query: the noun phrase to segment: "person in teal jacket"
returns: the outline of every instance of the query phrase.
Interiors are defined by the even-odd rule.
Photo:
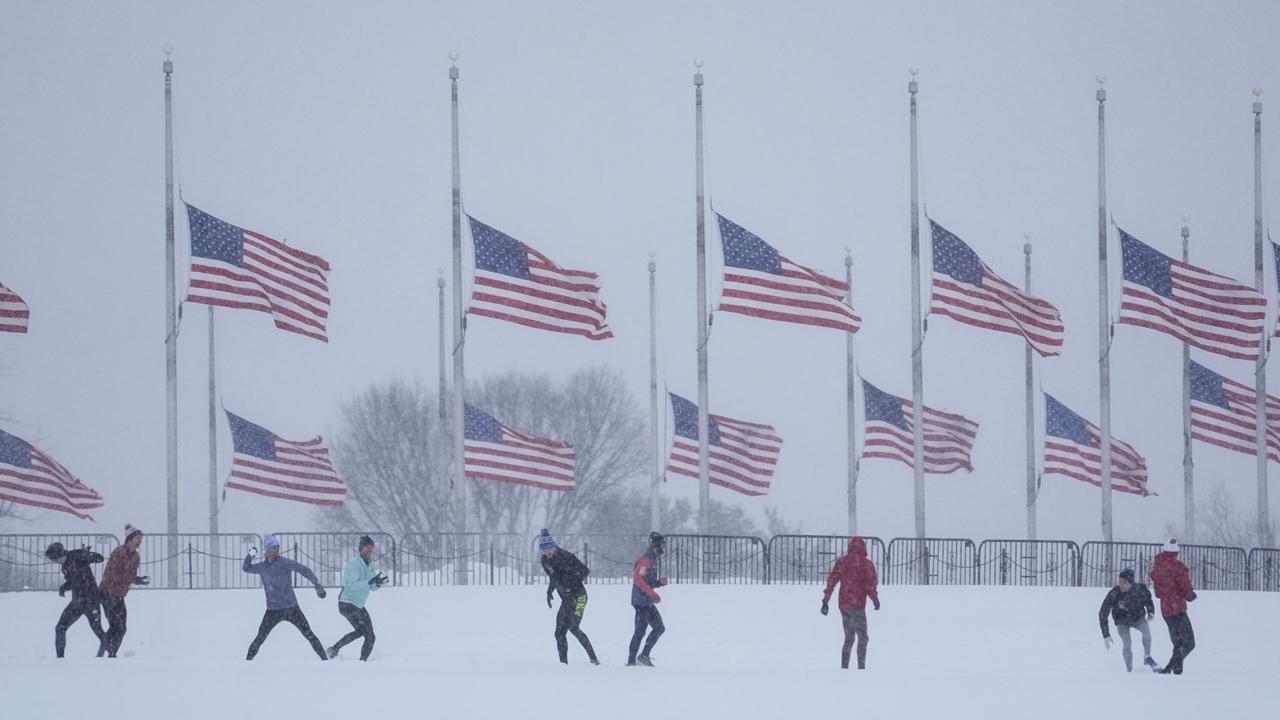
[[[347,562],[342,573],[342,587],[338,600],[339,613],[353,626],[353,631],[340,639],[326,651],[330,659],[337,656],[342,647],[363,637],[360,660],[367,661],[376,640],[371,619],[365,605],[370,592],[378,589],[388,582],[389,578],[377,571],[373,558],[376,543],[367,535],[360,538],[357,555]]]

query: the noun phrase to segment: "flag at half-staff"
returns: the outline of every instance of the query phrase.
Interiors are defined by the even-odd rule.
[[[580,335],[592,340],[608,339],[614,336],[606,322],[606,306],[599,298],[600,286],[597,273],[562,268],[538,251],[494,228],[468,216],[475,248],[475,268],[471,300],[467,310],[468,314],[503,320],[538,329]]]
[[[995,274],[964,241],[931,219],[933,269],[931,314],[946,316],[960,322],[981,328],[1021,335],[1040,356],[1055,356],[1060,354],[1063,343],[1064,329],[1059,311],[1050,303],[1027,293]]]
[[[845,300],[849,284],[796,263],[779,253],[777,249],[744,228],[717,213],[724,258],[724,279],[719,310],[773,320],[834,328],[853,333],[858,331],[862,321]]]
[[[285,440],[263,427],[227,411],[234,448],[232,468],[226,487],[273,498],[325,506],[343,506],[348,489],[336,472],[329,458],[329,451],[321,437],[300,441]]]
[[[1192,438],[1204,442],[1251,456],[1256,454],[1257,393],[1255,389],[1230,379],[1192,360],[1190,364],[1191,416]],[[1267,455],[1271,461],[1280,462],[1280,400],[1269,394],[1266,399],[1266,415]]]
[[[546,439],[515,431],[499,422],[491,415],[470,405],[466,405],[464,435],[465,477],[481,480],[489,480],[559,491],[571,491],[575,489],[576,454],[572,446],[565,442]]]
[[[29,320],[29,308],[23,299],[14,292],[0,283],[0,332],[27,333]]]
[[[862,457],[897,460],[913,468],[913,401],[892,395],[863,380],[865,419],[864,443]],[[961,470],[972,471],[971,453],[979,427],[977,423],[958,414],[940,411],[924,406],[922,432],[924,443],[924,472],[932,474],[948,474]]]
[[[326,330],[330,304],[327,275],[331,267],[325,260],[262,234],[227,223],[191,205],[187,205],[191,240],[191,271],[187,301],[213,306],[260,311],[271,315],[277,328],[327,342]]]
[[[708,420],[709,483],[749,496],[760,496],[768,493],[783,444],[783,440],[772,426],[738,420],[710,413]],[[697,479],[699,474],[698,408],[696,404],[674,393],[670,393],[674,423],[674,440],[667,468],[669,472]]]
[[[0,430],[0,500],[21,505],[67,513],[82,519],[94,520],[86,511],[103,507],[103,499],[97,492],[85,485],[58,462],[21,438]]]
[[[1045,392],[1046,434],[1044,448],[1043,474],[1064,476],[1100,487],[1102,483],[1101,452],[1101,430]],[[1113,437],[1111,443],[1111,484],[1113,490],[1143,496],[1154,495],[1148,491],[1148,476],[1145,461],[1133,447]]]
[[[1119,323],[1138,326],[1162,332],[1201,350],[1236,359],[1257,361],[1266,318],[1267,299],[1255,289],[1164,254],[1120,230],[1123,265],[1123,288]]]

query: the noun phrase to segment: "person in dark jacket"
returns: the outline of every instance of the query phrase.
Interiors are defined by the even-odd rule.
[[[848,669],[851,650],[857,640],[857,666],[859,670],[865,669],[867,646],[869,640],[867,618],[865,608],[867,598],[872,600],[874,609],[878,611],[881,607],[877,589],[878,579],[874,564],[868,559],[865,541],[858,536],[849,540],[847,554],[837,560],[830,573],[825,586],[820,613],[825,616],[829,613],[829,600],[837,583],[841,585],[838,603],[842,616],[844,635],[841,659],[841,669]]]
[[[584,648],[592,665],[600,665],[588,636],[580,628],[588,599],[584,581],[589,574],[589,569],[577,556],[567,550],[558,547],[549,530],[544,528],[538,536],[538,547],[541,553],[541,565],[549,578],[546,596],[548,608],[552,607],[553,591],[558,592],[561,602],[556,618],[555,637],[560,662],[568,664],[568,651],[567,634],[571,632]]]
[[[1195,636],[1187,611],[1187,604],[1195,600],[1196,596],[1187,566],[1178,559],[1179,550],[1176,539],[1171,539],[1156,557],[1150,574],[1155,594],[1161,601],[1161,611],[1169,631],[1173,652],[1169,662],[1159,673],[1181,675],[1185,658],[1195,647]]]
[[[1132,664],[1131,630],[1136,629],[1141,633],[1144,652],[1144,664],[1154,670],[1159,669],[1151,654],[1152,639],[1149,622],[1154,616],[1154,606],[1151,594],[1145,584],[1135,582],[1135,572],[1131,568],[1121,571],[1116,587],[1112,588],[1106,596],[1099,610],[1099,621],[1105,645],[1108,651],[1112,645],[1108,616],[1114,621],[1123,643],[1122,654],[1126,670],[1132,672]]]
[[[649,653],[666,629],[656,605],[662,601],[655,588],[668,585],[667,577],[659,577],[657,568],[658,560],[665,552],[665,536],[655,531],[650,533],[648,550],[636,561],[633,570],[633,585],[631,595],[631,603],[635,611],[634,633],[629,646],[628,666],[654,666]],[[645,632],[652,628],[646,641]],[[643,641],[643,651],[637,654]]]
[[[127,614],[125,599],[131,585],[149,585],[149,577],[137,575],[141,559],[138,550],[143,538],[143,532],[131,525],[126,525],[124,544],[113,550],[108,560],[99,586],[101,603],[109,624],[104,641],[99,650],[99,658],[105,653],[109,658],[115,658],[126,632]]]
[[[327,593],[311,569],[290,559],[281,557],[279,540],[273,535],[266,535],[263,540],[265,560],[256,564],[252,561],[256,551],[251,550],[243,560],[242,571],[260,576],[266,597],[267,608],[262,619],[257,635],[249,647],[246,660],[253,660],[266,638],[275,626],[281,622],[288,622],[294,625],[311,645],[321,660],[328,660],[325,648],[312,631],[306,618],[299,606],[292,585],[293,573],[300,574],[314,585],[317,596],[323,599]]]
[[[336,657],[344,646],[363,637],[360,660],[367,662],[376,640],[371,617],[365,606],[370,593],[379,589],[390,580],[379,571],[373,559],[375,544],[370,535],[360,537],[357,555],[347,562],[342,574],[342,587],[338,600],[339,613],[353,626],[353,631],[344,636],[326,651],[330,659]]]
[[[101,625],[100,606],[100,594],[90,565],[104,561],[102,555],[87,548],[67,551],[59,541],[48,545],[46,556],[49,560],[61,566],[64,582],[58,589],[59,597],[64,597],[69,589],[73,597],[62,613],[55,627],[55,645],[56,657],[63,658],[66,644],[66,631],[82,616],[86,618],[92,631],[99,641],[99,648],[105,641],[105,634]]]

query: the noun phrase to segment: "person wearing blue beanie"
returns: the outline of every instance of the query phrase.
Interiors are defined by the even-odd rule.
[[[593,665],[600,665],[588,636],[580,628],[587,602],[584,580],[589,574],[589,568],[576,556],[567,550],[558,547],[549,530],[544,528],[540,532],[536,544],[541,554],[541,564],[549,579],[546,595],[547,605],[552,608],[553,591],[558,591],[561,599],[554,635],[561,664],[568,664],[568,651],[567,634],[572,633],[581,644]]]

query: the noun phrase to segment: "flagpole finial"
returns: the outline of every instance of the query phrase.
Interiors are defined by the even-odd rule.
[[[449,76],[451,80],[457,80],[459,77],[459,72],[456,63],[460,56],[456,50],[449,53],[449,58],[451,62],[451,65],[449,69]]]
[[[1030,237],[1031,237],[1029,233],[1024,233],[1024,243],[1023,247],[1024,255],[1029,256],[1032,254],[1032,245],[1030,241]]]
[[[847,245],[843,247],[845,251],[845,256],[844,263],[847,268],[852,266],[851,247]]]
[[[909,82],[909,94],[915,95],[918,90],[917,76],[919,72],[918,68],[913,66],[909,68],[909,74],[911,75],[911,79]]]
[[[165,58],[163,65],[163,72],[167,75],[171,75],[173,72],[173,66],[172,59],[173,49],[172,45],[166,44],[162,48]]]
[[[1253,110],[1256,115],[1260,115],[1262,111],[1261,97],[1264,91],[1260,87],[1256,87],[1251,91],[1255,98],[1255,101],[1253,105]]]
[[[1185,214],[1182,217],[1182,221],[1181,236],[1184,240],[1188,239],[1190,235],[1189,226],[1189,215]]]
[[[1097,100],[1101,102],[1105,101],[1106,97],[1105,82],[1106,84],[1106,76],[1102,74],[1098,74],[1095,79],[1099,87],[1097,91]]]
[[[694,82],[695,86],[702,86],[703,82],[703,76],[701,68],[702,68],[704,63],[701,58],[695,58],[694,62],[695,68]]]
[[[651,275],[656,271],[656,264],[655,259],[656,253],[651,250],[648,254],[649,258],[648,269]]]

